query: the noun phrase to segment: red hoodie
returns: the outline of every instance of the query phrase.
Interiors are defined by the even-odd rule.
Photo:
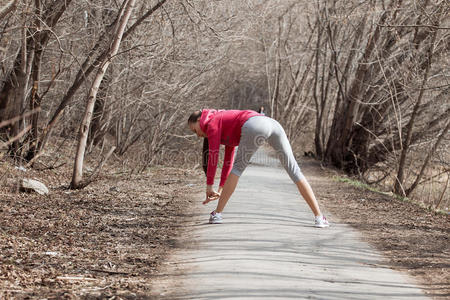
[[[251,110],[223,110],[203,109],[199,124],[202,131],[206,133],[209,141],[209,154],[207,174],[207,185],[213,185],[218,162],[220,144],[225,145],[225,154],[221,177],[220,186],[223,186],[230,172],[233,165],[234,152],[235,147],[239,145],[241,134],[241,127],[248,119],[254,116],[261,116],[261,114]]]

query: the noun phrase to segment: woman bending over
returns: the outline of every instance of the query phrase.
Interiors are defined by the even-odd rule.
[[[321,228],[330,226],[328,222],[321,212],[318,203],[310,186],[300,169],[295,159],[284,129],[277,121],[271,118],[250,110],[221,110],[206,109],[192,113],[188,120],[189,128],[199,136],[208,139],[204,146],[203,153],[208,152],[207,167],[205,171],[207,179],[206,198],[203,204],[219,199],[216,209],[210,214],[209,223],[213,224],[222,223],[222,212],[236,187],[240,176],[248,165],[252,156],[266,140],[277,153],[283,166],[314,214],[315,218],[315,226]],[[220,144],[225,145],[225,155],[218,192],[214,191],[213,186],[219,155]],[[235,146],[239,147],[234,157]]]

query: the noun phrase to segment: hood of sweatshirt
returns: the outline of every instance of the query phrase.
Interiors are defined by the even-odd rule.
[[[211,109],[203,109],[202,112],[199,122],[200,127],[203,132],[206,132],[208,124],[215,115],[216,114],[220,111],[219,110]]]

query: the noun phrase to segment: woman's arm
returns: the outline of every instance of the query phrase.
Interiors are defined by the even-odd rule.
[[[220,139],[220,133],[219,131],[215,129],[210,129],[212,130],[208,130],[208,136],[209,150],[207,170],[206,174],[207,180],[207,185],[213,185],[217,167],[219,157]]]
[[[207,180],[206,193],[206,198],[203,204],[205,204],[212,200],[216,200],[220,195],[214,191],[213,187],[217,166],[219,156],[220,140],[220,127],[215,123],[212,120],[209,125],[207,130],[208,142],[209,146],[208,149],[208,161],[206,173]]]

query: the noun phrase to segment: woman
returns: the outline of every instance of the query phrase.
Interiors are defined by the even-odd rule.
[[[189,128],[200,137],[208,138],[208,149],[209,154],[206,172],[207,179],[206,198],[203,204],[219,199],[217,207],[210,215],[209,224],[222,223],[222,212],[235,189],[240,176],[249,163],[251,157],[262,144],[266,141],[272,146],[277,153],[283,166],[297,187],[300,193],[306,201],[315,216],[315,226],[321,228],[330,226],[328,222],[321,213],[318,203],[310,186],[300,169],[295,159],[289,142],[282,126],[275,120],[250,110],[220,110],[206,109],[192,113],[188,120]],[[219,155],[220,144],[225,145],[225,155],[218,192],[214,191],[213,186]],[[233,163],[233,159],[236,145],[238,150]]]

